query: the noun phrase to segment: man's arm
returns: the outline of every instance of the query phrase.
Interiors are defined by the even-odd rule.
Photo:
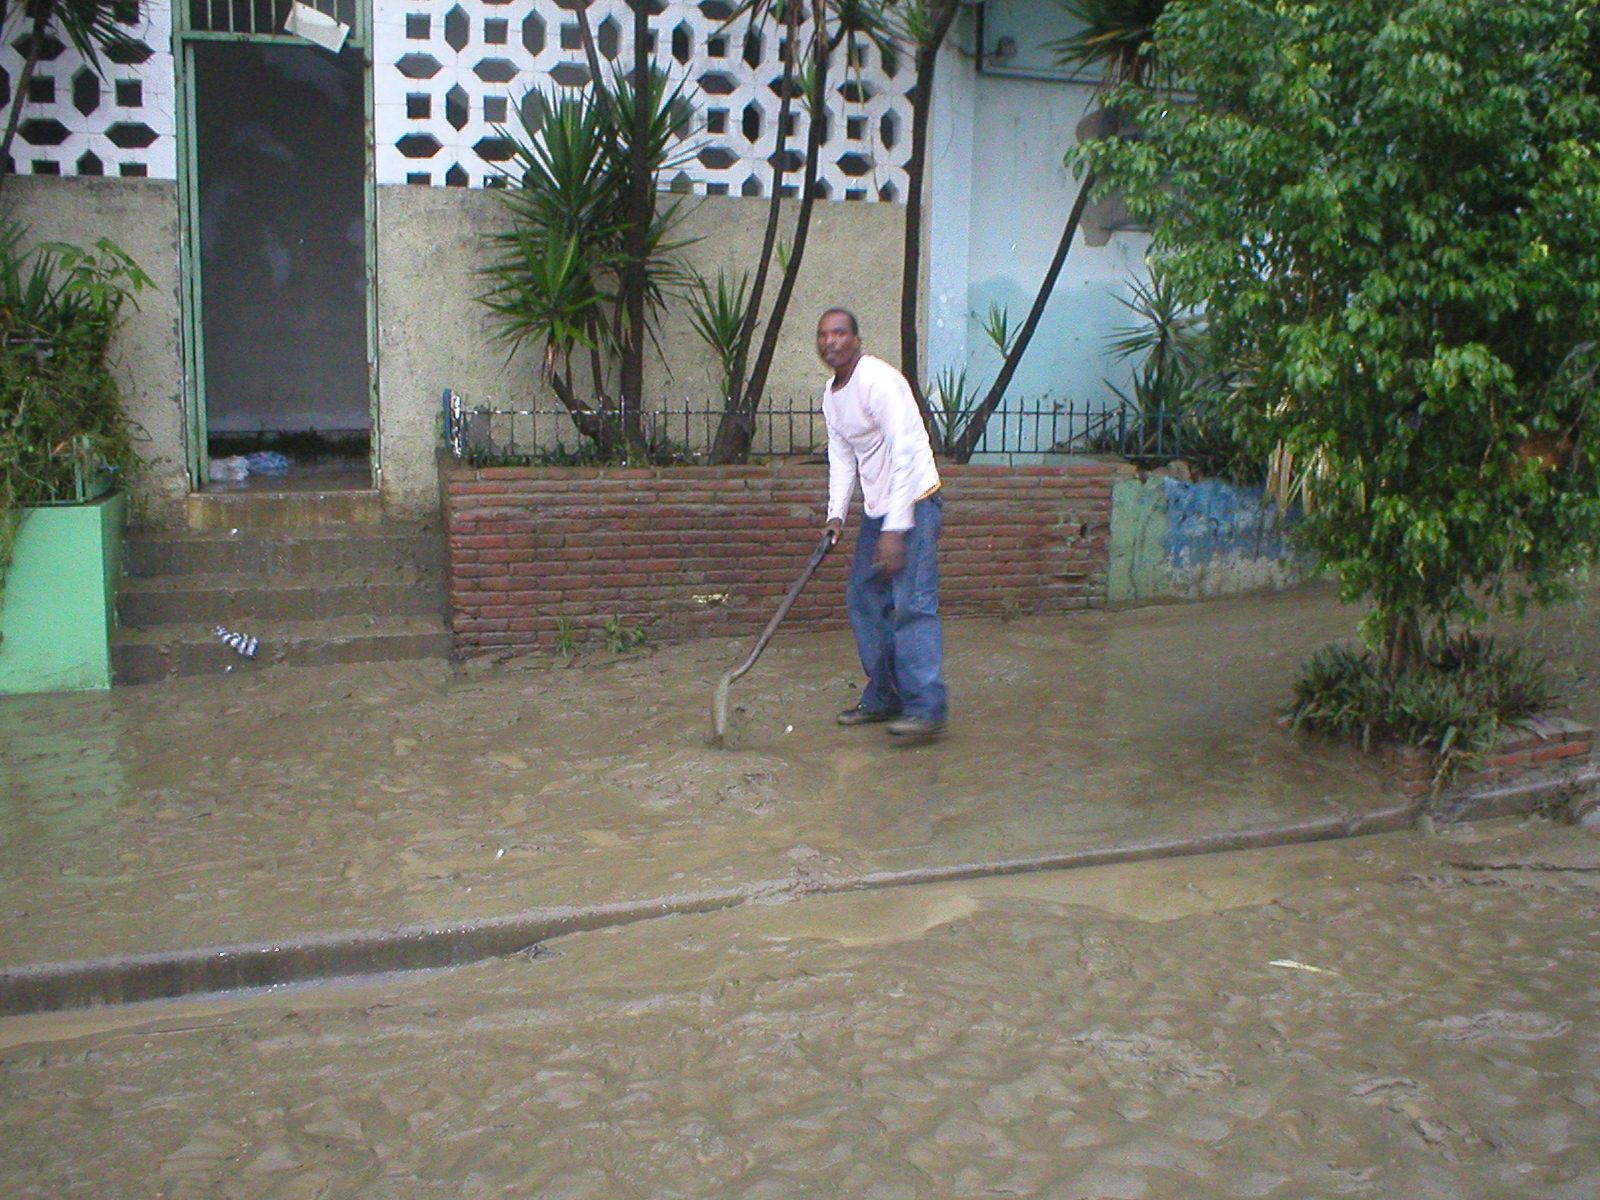
[[[824,412],[827,434],[829,483],[825,527],[833,531],[835,543],[841,533],[857,479],[857,470],[855,454],[848,441],[837,433],[832,422],[827,420],[827,409],[824,401]]]
[[[917,498],[918,450],[927,437],[921,415],[909,386],[901,373],[890,368],[876,377],[867,398],[886,444],[891,464],[890,494],[883,529],[884,533],[907,531],[914,525],[913,510]]]

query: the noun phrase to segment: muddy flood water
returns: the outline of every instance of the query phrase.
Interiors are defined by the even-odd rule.
[[[709,701],[748,643],[721,641],[504,661],[248,670],[90,695],[0,699],[0,968],[181,951],[624,904],[723,889],[739,906],[570,935],[458,969],[0,1019],[0,1196],[24,1198],[537,1198],[541,1200],[1032,1197],[1048,1200],[1595,1200],[1600,1191],[1600,834],[1535,818],[954,883],[832,892],[976,865],[1196,841],[1393,810],[1396,799],[1373,762],[1275,724],[1295,665],[1318,644],[1352,635],[1358,616],[1315,587],[1291,594],[1116,613],[949,623],[952,733],[919,748],[832,723],[858,686],[847,633],[780,638],[734,689],[730,748],[709,745]],[[1583,603],[1496,629],[1549,657],[1567,716],[1600,722],[1600,605],[1591,586]]]
[[[718,679],[746,653],[744,640],[664,645],[620,657],[592,649],[567,665],[549,655],[459,667],[442,661],[233,673],[84,695],[1,700],[0,908],[7,916],[0,966],[281,938],[355,928],[488,918],[537,906],[606,904],[690,891],[919,868],[1241,827],[1280,818],[1347,813],[1374,804],[1382,783],[1372,766],[1339,749],[1297,739],[1271,721],[1302,649],[1353,631],[1354,618],[1323,595],[1302,603],[1260,598],[1214,605],[948,625],[953,730],[940,744],[893,745],[880,728],[840,730],[833,716],[856,700],[860,677],[847,632],[779,638],[731,692],[730,748],[710,746],[710,705]]]
[[[1364,1198],[1371,1200],[1593,1200],[1600,1178],[1600,836],[1549,823],[1502,821],[1415,834],[759,905],[559,939],[539,953],[443,973],[196,1002],[176,1002],[0,1021],[0,1194],[22,1197],[536,1197],[549,1200],[1022,1197],[1189,1200]]]

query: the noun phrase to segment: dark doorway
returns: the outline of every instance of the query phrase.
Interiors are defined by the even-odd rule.
[[[211,458],[265,451],[285,452],[292,463],[367,475],[357,486],[370,486],[371,411],[367,311],[364,64],[360,51],[350,47],[338,56],[311,45],[207,41],[193,44],[201,334],[207,441]]]

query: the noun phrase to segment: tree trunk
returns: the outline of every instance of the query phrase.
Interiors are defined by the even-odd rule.
[[[815,10],[813,93],[800,203],[793,244],[754,365],[732,412],[725,413],[719,424],[712,457],[714,462],[738,462],[747,457],[753,439],[755,420],[789,304],[804,257],[815,198],[815,184],[827,107],[828,62],[832,49],[826,36],[825,11],[820,5]]]
[[[647,454],[641,421],[645,335],[647,266],[650,228],[654,213],[654,181],[651,175],[647,144],[650,119],[648,104],[652,93],[651,60],[648,47],[649,25],[649,0],[633,0],[633,117],[629,140],[629,177],[623,282],[623,312],[619,382],[622,423],[630,457],[644,458]]]
[[[1415,609],[1383,609],[1381,621],[1383,670],[1387,678],[1394,679],[1421,666],[1424,660],[1424,641],[1421,630],[1421,623]]]
[[[591,440],[602,457],[608,459],[620,459],[626,456],[629,448],[620,412],[614,408],[595,408],[577,397],[566,377],[557,371],[552,371],[549,378],[551,386],[557,398],[567,410],[579,434]]]
[[[922,255],[922,222],[927,133],[932,108],[933,86],[939,50],[948,33],[958,8],[958,0],[938,0],[926,43],[918,46],[914,61],[914,86],[911,94],[912,108],[911,150],[907,161],[908,193],[906,199],[900,322],[901,344],[901,369],[908,381],[926,424],[928,420],[928,404],[922,386],[919,347],[919,304]]]
[[[798,34],[799,4],[790,4],[785,8],[785,23],[790,51],[785,57],[782,79],[783,91],[780,101],[773,176],[767,216],[757,270],[740,330],[725,403],[736,410],[743,397],[749,349],[753,339],[771,263],[775,256],[777,233],[781,215],[782,184],[787,171],[788,127],[792,110],[795,81],[794,60],[799,41]]]
[[[1028,315],[999,374],[975,412],[952,444],[950,453],[959,463],[968,461],[982,437],[988,419],[998,407],[1021,359],[1029,344],[1050,298],[1080,223],[1095,182],[1094,174],[1091,170],[1085,175],[1050,264]]]

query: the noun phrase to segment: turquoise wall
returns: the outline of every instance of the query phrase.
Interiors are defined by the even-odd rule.
[[[115,596],[126,499],[119,492],[87,504],[25,509],[0,607],[0,694],[103,689],[112,685],[108,638],[115,621]]]

